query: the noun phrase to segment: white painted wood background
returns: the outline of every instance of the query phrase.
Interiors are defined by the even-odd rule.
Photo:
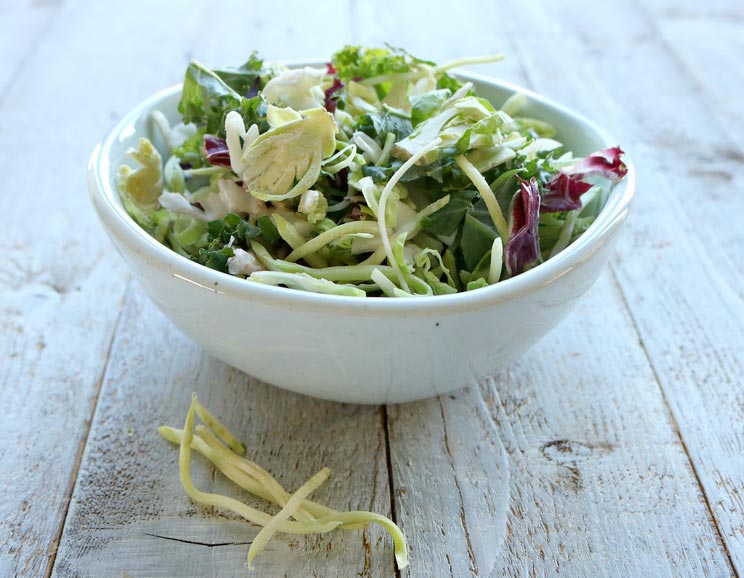
[[[182,494],[176,474],[177,452],[156,436],[156,424],[180,424],[192,390],[247,442],[251,453],[291,489],[326,464],[334,474],[317,496],[334,507],[371,509],[394,517],[409,537],[411,565],[401,575],[413,578],[517,576],[614,577],[723,577],[744,575],[744,188],[744,64],[744,4],[735,0],[585,2],[580,0],[464,2],[337,0],[326,2],[168,1],[0,0],[0,409],[0,576],[78,578],[248,576],[241,564],[257,529],[193,504]],[[85,189],[85,162],[95,143],[125,111],[156,90],[179,81],[188,58],[217,63],[239,63],[253,48],[276,60],[322,57],[347,42],[388,42],[434,60],[504,51],[507,61],[478,69],[533,88],[586,113],[615,133],[637,163],[640,184],[637,202],[610,268],[570,317],[512,367],[455,395],[396,407],[345,406],[312,400],[263,385],[204,354],[158,313],[129,276],[96,222]],[[375,528],[362,532],[275,540],[257,560],[255,577],[396,576],[389,538]],[[211,470],[194,468],[201,486],[229,489]]]

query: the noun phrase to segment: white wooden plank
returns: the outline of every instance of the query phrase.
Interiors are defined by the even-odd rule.
[[[29,59],[58,10],[59,2],[4,1],[0,2],[0,20],[3,24],[3,32],[0,36],[0,102],[13,79]]]
[[[277,7],[269,3],[255,3],[247,10],[245,1],[237,0],[221,0],[218,9],[206,9],[202,15],[202,27],[204,33],[195,38],[191,56],[201,61],[214,64],[237,63],[244,61],[252,51],[257,50],[260,56],[271,62],[290,60],[327,60],[333,52],[353,40],[348,0],[332,0],[309,5],[301,0],[289,0],[281,3],[281,16],[277,11]],[[224,30],[221,34],[210,33],[217,30]]]
[[[728,157],[722,153],[732,150],[725,133],[671,59],[655,41],[648,24],[633,8],[617,3],[589,14],[572,2],[551,3],[549,11],[530,3],[514,22],[515,30],[529,22],[533,29],[532,42],[520,44],[526,60],[538,79],[537,88],[574,103],[612,129],[632,152],[641,178],[641,190],[614,266],[639,331],[707,499],[721,537],[739,574],[744,566],[744,504],[740,487],[744,473],[744,404],[741,399],[741,376],[744,371],[744,311],[741,304],[740,260],[734,260],[740,228],[729,216],[738,212],[734,205],[720,202],[716,186],[708,179],[680,169],[696,162],[692,138],[706,150],[724,157],[715,161],[733,170],[738,158],[735,148]],[[715,225],[721,234],[714,244],[706,242],[704,232],[712,233],[713,224],[704,222],[715,212],[719,212]],[[560,38],[563,47],[559,59],[549,50]],[[706,119],[707,135],[695,131],[701,118]],[[646,38],[646,42],[629,42],[622,34]],[[580,69],[563,65],[567,62],[582,62]],[[555,71],[562,67],[563,75],[557,83]],[[735,198],[727,188],[727,199]]]
[[[654,11],[656,28],[666,47],[684,64],[690,80],[695,82],[695,88],[708,97],[711,112],[721,119],[723,127],[740,150],[744,150],[744,102],[732,87],[744,87],[744,63],[739,56],[744,52],[744,9],[741,4],[729,3],[729,11],[722,14],[706,3],[701,14],[699,9],[692,13],[669,6],[664,2],[656,2],[647,6]],[[709,172],[716,174],[720,180],[727,181],[731,187],[734,183],[735,173],[719,171],[712,167]],[[740,13],[730,13],[738,7]]]
[[[63,7],[31,56],[18,73],[0,106],[0,170],[4,176],[0,185],[3,210],[2,258],[0,265],[0,403],[6,412],[0,422],[0,435],[5,441],[0,450],[0,463],[4,464],[0,495],[0,576],[44,576],[65,514],[81,445],[85,438],[128,276],[96,221],[86,195],[85,166],[92,147],[118,115],[151,92],[174,79],[173,64],[181,60],[186,48],[177,41],[159,47],[156,59],[150,48],[131,41],[133,29],[143,37],[162,38],[172,28],[168,14],[177,7],[188,13],[188,5],[178,2],[162,3],[158,9],[145,2],[133,2],[113,19],[106,3],[70,2]],[[180,25],[189,30],[188,17]]]
[[[736,87],[744,86],[744,63],[736,56],[744,52],[744,6],[735,2],[702,3],[684,3],[660,1],[642,7],[644,11],[648,11],[657,37],[671,57],[678,59],[684,68],[684,76],[681,81],[693,86],[696,92],[706,95],[711,112],[720,119],[719,125],[738,146],[739,151],[744,151],[744,106],[735,93]],[[720,179],[733,185],[733,175],[725,171],[718,171],[713,166],[710,171]]]
[[[634,338],[634,328],[610,275],[604,275],[573,314],[517,364],[478,387],[418,405],[406,405],[390,409],[390,441],[397,516],[410,528],[412,568],[408,576],[652,576],[669,578],[730,575],[728,562],[707,513],[694,477],[644,353]]]
[[[181,427],[192,391],[244,441],[253,460],[269,469],[286,488],[293,490],[323,466],[330,466],[333,476],[316,494],[317,500],[337,509],[363,509],[388,514],[390,499],[381,408],[328,403],[293,394],[260,383],[207,356],[168,322],[139,290],[130,291],[112,353],[53,575],[74,578],[127,575],[132,577],[177,576],[183,577],[241,575],[249,543],[258,529],[217,511],[194,506],[183,492],[178,476],[177,448],[160,439],[155,427],[164,423]],[[325,537],[277,537],[255,561],[256,576],[380,576],[393,574],[392,542],[378,526],[364,531],[338,532]],[[234,494],[232,486],[195,458],[194,477],[198,487]],[[209,548],[202,544],[229,544]]]

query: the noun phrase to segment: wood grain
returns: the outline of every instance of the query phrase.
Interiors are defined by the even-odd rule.
[[[0,19],[4,23],[3,32],[0,36],[0,104],[3,99],[12,80],[20,75],[22,69],[33,53],[59,10],[59,2],[52,2],[10,1],[2,0],[0,4]]]
[[[332,469],[332,478],[316,493],[317,500],[339,510],[364,509],[387,514],[390,506],[382,413],[379,407],[343,405],[317,401],[264,385],[206,355],[168,322],[137,288],[129,293],[82,465],[53,576],[74,578],[128,575],[132,577],[171,576],[240,575],[249,546],[258,529],[221,512],[194,506],[183,492],[178,476],[178,450],[158,436],[156,426],[165,423],[181,427],[192,391],[245,442],[252,460],[268,468],[291,492],[324,465]],[[323,537],[278,536],[255,561],[255,575],[296,577],[341,575],[374,577],[393,574],[392,542],[380,528],[372,527],[365,531],[339,532]],[[196,486],[235,496],[234,486],[197,459],[194,474]]]
[[[696,90],[708,99],[712,113],[719,117],[723,128],[738,144],[740,149],[744,148],[744,106],[732,88],[741,87],[744,82],[744,64],[738,56],[744,49],[744,6],[739,2],[728,0],[718,0],[714,2],[700,3],[687,0],[679,1],[660,0],[644,6],[644,10],[650,14],[658,34],[658,39],[683,67],[688,82],[697,84]]]

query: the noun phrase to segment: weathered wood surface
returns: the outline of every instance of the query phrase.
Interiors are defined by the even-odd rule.
[[[9,83],[20,75],[22,69],[32,56],[57,12],[59,5],[55,2],[42,2],[3,0],[0,4],[0,21],[13,25],[3,25],[3,32],[0,36],[0,101],[1,103]]]
[[[0,399],[7,418],[0,421],[0,576],[167,576],[244,575],[242,564],[255,529],[189,502],[176,479],[176,451],[153,432],[161,421],[179,425],[193,390],[248,442],[252,454],[292,490],[324,464],[334,475],[317,497],[337,508],[368,508],[394,516],[410,538],[411,566],[404,576],[739,576],[744,568],[744,402],[742,398],[744,289],[741,185],[742,130],[741,5],[731,1],[600,5],[577,1],[461,3],[457,12],[421,1],[293,3],[282,9],[298,18],[280,18],[275,6],[227,2],[130,2],[125,10],[111,2],[0,3],[4,34],[0,40],[0,194],[5,222],[0,265]],[[202,353],[157,313],[128,276],[98,228],[84,192],[84,164],[93,144],[124,111],[155,90],[177,81],[187,58],[228,63],[255,48],[279,60],[321,57],[345,42],[380,43],[386,40],[437,60],[503,50],[510,59],[480,70],[535,88],[606,124],[633,156],[640,173],[640,195],[611,269],[565,322],[513,367],[454,396],[391,408],[344,406],[315,401],[259,384]],[[395,576],[389,539],[378,529],[314,539],[276,539],[257,561],[259,576]],[[229,485],[203,465],[194,465],[194,477],[202,487],[229,491]],[[42,225],[28,224],[41,207],[47,207]]]

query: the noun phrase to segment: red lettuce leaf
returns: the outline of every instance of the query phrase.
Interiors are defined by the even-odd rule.
[[[618,147],[612,147],[591,154],[578,163],[570,170],[570,174],[582,179],[587,176],[600,175],[615,182],[619,181],[626,175],[628,170],[626,165],[621,160],[621,156],[625,153]]]
[[[336,93],[344,87],[344,83],[340,81],[339,77],[334,77],[333,84],[329,88],[325,90],[325,107],[327,111],[333,113],[336,109],[339,96]]]
[[[591,188],[592,184],[582,180],[588,176],[602,176],[614,182],[621,180],[627,173],[627,166],[620,160],[624,152],[618,147],[612,147],[591,154],[567,171],[558,171],[545,185],[541,201],[541,211],[546,213],[576,210],[582,207],[580,197]]]
[[[562,172],[557,172],[545,185],[543,194],[541,198],[541,212],[558,212],[575,210],[581,208],[581,202],[580,197],[592,187],[591,184],[581,180],[580,177]]]
[[[258,95],[261,88],[261,77],[257,75],[251,87],[246,94],[246,98],[250,99],[255,97]]]
[[[538,231],[540,204],[540,195],[537,181],[534,177],[527,181],[519,178],[520,188],[513,198],[509,232],[509,239],[504,249],[505,264],[509,276],[515,276],[538,264],[540,260],[540,253]]]
[[[214,135],[204,134],[204,143],[207,161],[213,165],[217,165],[230,168],[231,166],[228,146],[225,140]]]

